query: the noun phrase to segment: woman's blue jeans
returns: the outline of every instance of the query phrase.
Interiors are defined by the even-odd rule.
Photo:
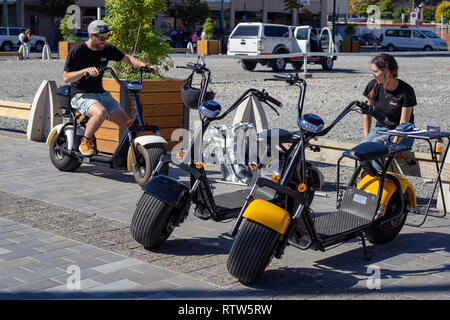
[[[394,136],[389,135],[381,133],[377,133],[377,131],[383,130],[387,130],[386,129],[385,127],[375,127],[374,129],[370,131],[366,138],[362,141],[365,142],[377,142],[387,144],[390,138],[391,143],[394,138]],[[414,138],[402,138],[399,144],[407,146],[411,148],[414,142]],[[372,163],[375,169],[378,170],[382,170],[382,169],[374,160]],[[383,160],[385,159],[380,159]]]

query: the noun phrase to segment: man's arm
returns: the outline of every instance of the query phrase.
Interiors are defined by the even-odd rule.
[[[66,71],[63,72],[63,80],[65,83],[69,83],[74,82],[79,80],[83,77],[86,72],[88,72],[90,76],[95,77],[99,76],[100,75],[96,67],[89,67],[84,69],[70,72]]]
[[[130,55],[126,54],[125,54],[123,59],[121,61],[135,68],[139,68],[143,66],[147,66],[147,64],[144,62]],[[153,69],[155,75],[159,75],[159,72],[157,67],[152,65],[148,65],[151,69]]]

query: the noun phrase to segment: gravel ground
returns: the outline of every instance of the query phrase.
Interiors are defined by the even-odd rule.
[[[266,113],[271,127],[279,127],[291,130],[297,130],[296,118],[296,106],[298,98],[298,88],[289,86],[282,82],[263,81],[272,75],[271,69],[258,65],[254,72],[244,71],[238,61],[224,56],[208,56],[205,61],[212,73],[212,82],[209,88],[216,92],[216,100],[221,103],[223,109],[227,109],[247,88],[265,89],[270,95],[283,102],[284,106],[278,116],[268,107]],[[319,65],[308,65],[308,72],[312,73],[312,78],[308,79],[304,113],[315,113],[321,116],[328,125],[350,101],[363,99],[362,93],[367,83],[371,80],[370,67],[371,56],[340,56],[332,71],[324,72]],[[443,131],[450,130],[450,113],[448,107],[450,100],[449,90],[450,68],[450,56],[396,56],[400,68],[398,77],[410,84],[415,90],[418,103],[414,110],[416,127],[425,127],[429,125],[440,125]],[[25,61],[19,61],[8,59],[0,61],[0,100],[14,101],[31,103],[35,93],[43,80],[54,80],[61,85],[64,60],[40,60],[36,58]],[[362,116],[357,113],[351,113],[328,134],[327,139],[356,143],[362,140]],[[0,117],[0,132],[15,135],[26,132],[26,121]],[[174,66],[183,65],[187,62],[196,62],[196,55],[172,55]],[[166,72],[167,76],[184,80],[189,74],[189,70],[173,68]],[[191,130],[199,119],[197,111],[191,111]],[[426,152],[428,147],[422,142],[416,142],[413,149]],[[323,168],[326,179],[331,180],[336,171]],[[223,121],[230,124],[234,117],[233,112]],[[293,72],[288,64],[287,72]]]
[[[284,106],[279,117],[268,107],[266,113],[272,127],[279,127],[296,130],[296,105],[298,97],[298,89],[281,82],[263,81],[272,75],[271,69],[258,65],[254,72],[244,71],[237,60],[221,56],[206,57],[207,66],[212,70],[212,83],[209,87],[216,92],[216,100],[222,104],[223,109],[230,105],[248,88],[266,89],[272,96],[283,102]],[[362,93],[366,85],[370,80],[370,56],[341,56],[335,62],[335,66],[331,72],[324,72],[319,65],[309,65],[308,70],[313,77],[307,80],[308,85],[306,95],[304,113],[312,112],[319,114],[329,124],[349,102],[363,98]],[[440,125],[442,130],[450,130],[450,115],[448,111],[449,99],[450,56],[411,57],[399,56],[397,60],[400,67],[399,78],[412,85],[416,93],[418,104],[415,108],[416,126],[421,127],[428,125]],[[62,72],[65,60],[32,60],[23,61],[9,60],[0,61],[0,68],[2,75],[0,79],[0,100],[5,100],[31,103],[35,93],[43,80],[55,80],[57,84],[62,83]],[[326,138],[341,141],[357,143],[362,139],[362,122],[361,115],[352,113],[333,129]],[[173,55],[174,65],[184,65],[187,61],[196,62],[195,56],[187,55]],[[170,77],[184,79],[189,74],[189,70],[173,68],[166,73]],[[198,120],[198,112],[192,112],[191,121]],[[230,114],[224,121],[232,122],[234,114]],[[294,72],[289,67],[286,72]],[[5,125],[3,120],[0,127]]]

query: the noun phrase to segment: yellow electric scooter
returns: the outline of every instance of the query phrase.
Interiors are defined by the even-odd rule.
[[[340,161],[345,157],[356,160],[358,164],[346,189],[339,191],[339,178],[336,210],[320,216],[315,216],[306,199],[304,192],[307,188],[305,176],[294,189],[290,181],[299,162],[305,162],[305,148],[311,139],[325,135],[347,114],[353,110],[368,114],[383,122],[388,127],[396,126],[382,114],[363,102],[355,101],[347,106],[331,124],[325,129],[323,119],[314,114],[303,115],[299,120],[300,131],[298,137],[293,143],[294,150],[286,169],[280,177],[266,178],[262,177],[257,179],[230,233],[235,239],[228,257],[227,266],[228,271],[242,282],[251,283],[258,281],[262,276],[272,257],[280,258],[288,244],[303,250],[310,249],[323,251],[330,246],[358,237],[362,238],[365,259],[369,259],[365,241],[365,237],[373,244],[385,243],[395,238],[404,225],[409,207],[415,207],[416,201],[414,188],[406,178],[387,171],[395,155],[408,150],[408,147],[396,144],[386,144],[370,142],[361,143],[351,150],[344,152],[338,163],[338,177]],[[276,190],[275,199],[268,201],[255,198],[257,189],[264,186]],[[292,76],[273,75],[279,80],[292,84]],[[377,171],[371,161],[376,161],[383,170]]]

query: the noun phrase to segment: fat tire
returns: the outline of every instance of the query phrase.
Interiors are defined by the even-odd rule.
[[[145,146],[138,145],[136,149],[136,154],[138,165],[139,165],[137,169],[133,164],[132,169],[133,175],[137,183],[141,186],[145,186],[149,180],[152,172],[156,167],[159,162],[161,156],[167,153],[166,150],[162,144],[153,144]],[[164,164],[159,173],[163,175],[168,175],[168,163]]]
[[[169,224],[174,212],[168,212],[169,205],[152,195],[144,192],[139,200],[131,222],[131,232],[132,236],[135,240],[146,248],[153,249],[162,245],[167,239],[173,231],[174,227],[169,226]]]
[[[407,216],[408,195],[405,192],[404,196],[404,211],[399,217],[400,220],[396,220],[379,225],[374,225],[366,230],[366,238],[373,244],[381,244],[389,242],[397,236],[401,230],[406,220]],[[399,197],[397,191],[391,198],[388,203],[385,214],[381,219],[381,221],[390,217],[394,214],[398,214],[399,206]]]
[[[245,219],[242,224],[241,228],[231,248],[227,262],[227,268],[230,273],[244,283],[254,283],[259,281],[262,277],[265,269],[268,265],[272,257],[280,235],[278,232],[266,226],[251,220]]]
[[[63,171],[70,172],[75,170],[81,166],[82,162],[77,157],[73,156],[69,156],[62,153],[58,153],[55,149],[58,134],[55,134],[52,139],[49,149],[49,153],[50,159],[52,163],[58,170]],[[65,133],[62,133],[59,137],[59,145],[62,147],[67,148],[67,137]]]
[[[252,71],[256,68],[257,62],[252,61],[242,60],[242,65],[243,69],[248,71]]]

